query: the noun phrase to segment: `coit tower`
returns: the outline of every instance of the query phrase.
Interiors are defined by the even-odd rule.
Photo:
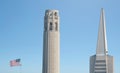
[[[107,44],[106,29],[105,20],[104,11],[102,7],[101,11],[100,22],[98,34],[98,38],[96,50],[96,54],[90,57],[90,73],[114,73],[113,58],[113,56],[109,55],[108,52]]]
[[[42,73],[60,73],[60,36],[59,21],[59,14],[58,10],[46,10],[44,18],[44,32],[43,47],[43,66]]]

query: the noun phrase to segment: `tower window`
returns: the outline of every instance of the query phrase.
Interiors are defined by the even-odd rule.
[[[57,12],[55,12],[54,15],[57,16]]]
[[[58,31],[58,24],[59,23],[55,22],[55,30]]]
[[[51,21],[50,24],[50,28],[48,29],[53,30],[53,25]]]
[[[57,12],[54,13],[55,19],[58,19],[57,14]]]

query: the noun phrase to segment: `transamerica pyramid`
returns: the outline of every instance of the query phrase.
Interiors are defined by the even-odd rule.
[[[90,73],[114,73],[114,69],[112,68],[114,68],[113,65],[113,56],[110,56],[108,53],[107,45],[106,30],[105,17],[103,7],[101,10],[100,21],[98,35],[97,45],[96,50],[96,54],[90,57]]]

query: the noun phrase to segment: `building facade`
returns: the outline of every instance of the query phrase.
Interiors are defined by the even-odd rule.
[[[42,73],[60,73],[60,36],[59,21],[59,14],[58,10],[46,10],[44,20],[44,33],[43,48],[43,66]]]
[[[97,46],[96,50],[96,54],[90,57],[90,73],[114,73],[114,70],[113,67],[114,69],[113,64],[113,56],[111,56],[108,54],[107,43],[106,32],[105,17],[103,8],[101,9],[100,22],[98,34]]]

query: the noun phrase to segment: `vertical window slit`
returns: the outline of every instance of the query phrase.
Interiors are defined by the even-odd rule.
[[[50,24],[50,30],[53,30],[53,25],[51,21]]]
[[[55,30],[58,31],[58,23],[56,21],[55,26]]]

